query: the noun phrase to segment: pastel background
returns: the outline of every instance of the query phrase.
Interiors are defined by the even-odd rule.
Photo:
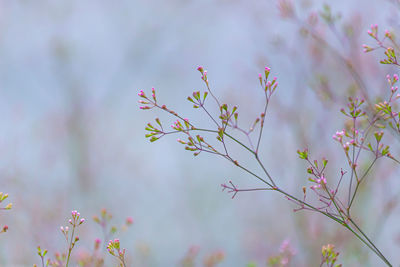
[[[9,231],[0,237],[0,266],[31,266],[39,261],[36,251],[37,245],[48,248],[50,254],[65,249],[65,242],[58,227],[65,224],[71,210],[76,209],[88,220],[80,230],[81,241],[75,255],[86,248],[90,250],[94,239],[101,236],[101,230],[90,219],[104,207],[114,215],[113,221],[117,226],[128,216],[135,218],[133,226],[119,235],[122,245],[127,249],[128,259],[135,266],[177,266],[190,248],[196,246],[201,250],[196,263],[201,267],[203,258],[215,251],[223,250],[225,258],[220,266],[243,266],[252,261],[264,266],[268,257],[278,254],[281,243],[288,239],[296,253],[292,266],[315,266],[319,265],[321,245],[333,242],[342,253],[341,258],[345,266],[359,266],[360,259],[366,259],[365,266],[376,266],[381,262],[345,231],[323,217],[305,212],[292,213],[293,205],[277,193],[259,192],[239,194],[235,199],[221,190],[220,184],[230,180],[242,187],[261,186],[253,178],[222,159],[203,154],[195,158],[180,145],[172,135],[152,144],[144,138],[144,125],[158,115],[168,126],[173,120],[159,112],[144,112],[139,109],[137,91],[156,88],[159,100],[193,120],[208,125],[204,115],[193,109],[185,99],[192,91],[205,89],[196,68],[200,64],[207,69],[213,91],[225,102],[238,105],[243,125],[250,125],[250,120],[261,112],[263,100],[259,87],[258,76],[265,66],[272,67],[272,75],[279,77],[279,87],[268,114],[265,134],[262,144],[262,158],[277,180],[295,194],[301,195],[301,187],[307,184],[306,165],[296,156],[296,150],[307,146],[316,157],[326,156],[330,161],[329,173],[334,180],[345,163],[342,152],[330,136],[343,127],[344,118],[339,111],[348,95],[354,92],[354,82],[337,57],[304,32],[301,23],[281,18],[277,1],[234,0],[106,1],[41,1],[17,0],[0,2],[0,190],[9,193],[14,209],[0,214],[1,223],[9,225]],[[350,28],[355,32],[349,40],[339,38],[319,18],[317,30],[337,51],[353,61],[368,86],[371,97],[386,93],[385,75],[395,70],[378,64],[381,53],[363,54],[361,44],[371,42],[366,33],[371,23],[399,31],[398,8],[396,1],[340,1],[330,2],[333,14],[341,13],[336,30],[341,34]],[[390,162],[382,161],[369,178],[369,184],[356,206],[363,225],[393,262],[400,262],[399,249],[400,230],[397,205],[390,214],[382,215],[383,206],[399,192],[398,172]],[[323,9],[322,1],[295,1],[297,13],[303,22]],[[235,147],[236,154],[251,168],[255,167],[254,162]]]

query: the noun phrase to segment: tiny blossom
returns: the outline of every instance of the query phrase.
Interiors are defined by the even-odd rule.
[[[374,49],[369,46],[365,44],[362,45],[362,46],[364,50],[362,51],[365,52],[369,52],[373,50]]]
[[[346,150],[349,150],[349,147],[350,143],[349,142],[345,142],[347,143],[343,144],[343,148]]]
[[[333,135],[333,139],[340,142],[342,141],[342,137],[345,135],[345,131],[343,129],[342,131],[338,131],[334,134],[336,135]]]
[[[284,252],[286,250],[290,247],[290,241],[287,239],[285,239],[282,243],[280,247],[280,252]]]
[[[327,183],[326,179],[324,175],[323,174],[319,180],[320,180],[320,183],[322,181],[325,185]]]
[[[133,224],[134,221],[132,217],[127,217],[126,222],[127,225],[129,225]]]
[[[372,37],[376,39],[377,37],[378,26],[376,23],[375,25],[371,25],[371,29],[366,32]]]
[[[310,186],[311,189],[315,190],[321,188],[321,185],[319,184],[315,185]]]

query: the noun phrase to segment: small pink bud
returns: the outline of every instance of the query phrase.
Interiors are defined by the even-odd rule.
[[[203,74],[204,70],[205,69],[201,66],[200,66],[196,69]]]
[[[101,242],[101,240],[97,238],[95,241],[95,250],[99,249]]]
[[[132,217],[127,217],[126,222],[127,225],[132,225],[134,221]]]

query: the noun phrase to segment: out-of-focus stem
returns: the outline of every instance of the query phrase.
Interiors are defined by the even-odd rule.
[[[72,251],[72,245],[74,234],[75,229],[76,225],[75,227],[75,222],[74,222],[71,236],[69,245],[68,254],[67,258],[66,265],[65,267],[68,267],[69,262],[71,253]]]

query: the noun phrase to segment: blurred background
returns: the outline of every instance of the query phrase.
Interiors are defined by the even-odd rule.
[[[331,135],[344,127],[345,118],[339,111],[349,95],[371,98],[372,103],[377,96],[386,97],[389,92],[384,76],[397,70],[379,64],[383,52],[364,54],[361,44],[375,44],[366,33],[372,23],[386,29],[399,31],[399,3],[395,1],[333,1],[328,10],[322,1],[300,0],[291,8],[288,1],[262,0],[222,0],[80,1],[16,0],[0,2],[0,190],[8,193],[14,209],[0,214],[1,225],[9,225],[9,231],[0,237],[0,266],[31,266],[40,260],[36,252],[37,245],[49,249],[50,255],[67,248],[59,227],[66,224],[72,209],[78,210],[88,220],[79,230],[80,241],[74,253],[75,260],[92,249],[95,238],[103,239],[102,230],[91,218],[105,208],[113,215],[112,224],[121,225],[129,215],[135,220],[128,230],[117,233],[131,266],[180,266],[186,257],[196,254],[196,266],[203,266],[203,261],[216,253],[224,253],[224,261],[218,266],[244,266],[251,262],[264,267],[269,258],[278,255],[284,250],[293,256],[288,266],[319,266],[321,246],[332,242],[341,252],[340,261],[346,266],[379,266],[381,262],[346,231],[322,216],[304,211],[293,213],[295,206],[280,195],[272,192],[240,193],[235,199],[221,190],[220,184],[230,181],[243,188],[261,187],[257,180],[222,159],[203,154],[195,158],[176,141],[177,136],[168,136],[152,144],[145,139],[145,124],[157,116],[168,126],[174,119],[158,111],[139,111],[137,91],[156,88],[159,101],[200,124],[210,125],[203,113],[192,108],[185,98],[195,90],[206,90],[196,66],[205,66],[213,92],[224,102],[238,105],[242,127],[249,127],[253,119],[261,113],[264,101],[257,76],[269,65],[280,83],[267,115],[265,135],[261,144],[263,161],[277,181],[295,195],[302,196],[301,186],[308,185],[305,165],[296,154],[296,150],[308,147],[315,158],[329,158],[328,175],[335,181],[346,166],[342,151]],[[399,193],[398,168],[389,161],[383,159],[373,171],[354,208],[361,224],[393,263],[400,262],[399,248],[400,232],[397,199]],[[238,148],[233,148],[240,159],[256,172],[261,173],[251,158]],[[345,65],[347,59],[361,78],[357,79]],[[105,266],[113,266],[117,263],[109,256]],[[331,23],[320,14],[331,14]],[[398,155],[395,144],[393,140],[392,154]]]

